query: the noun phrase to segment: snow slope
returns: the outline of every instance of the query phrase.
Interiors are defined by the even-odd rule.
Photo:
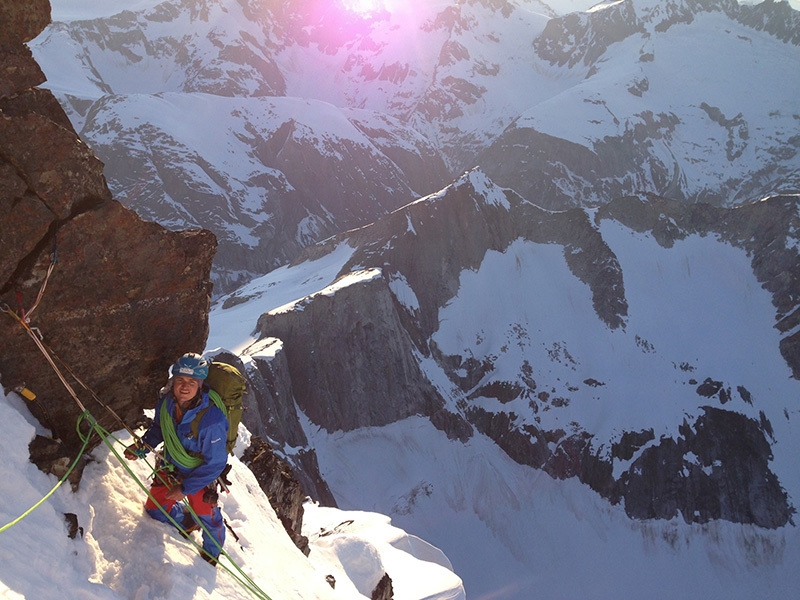
[[[264,597],[250,591],[239,582],[245,579],[225,557],[216,571],[200,558],[196,549],[173,529],[147,517],[142,508],[144,493],[104,445],[95,450],[76,494],[65,484],[37,509],[0,534],[0,597],[8,600],[69,598],[77,600],[224,599],[228,600]],[[222,494],[221,504],[226,520],[239,539],[230,533],[224,549],[261,591],[272,599],[325,600],[368,598],[385,571],[391,570],[396,598],[453,600],[465,598],[460,582],[441,551],[391,525],[389,517],[361,511],[341,511],[306,503],[304,527],[312,548],[308,559],[293,545],[251,472],[236,458],[232,458],[231,494]],[[28,460],[27,445],[35,434],[47,434],[35,423],[19,395],[0,391],[0,489],[4,501],[0,505],[0,528],[12,522],[45,496],[57,482],[56,477],[43,474]],[[69,539],[63,513],[75,513],[82,533]],[[128,463],[141,481],[146,481],[149,471],[143,461]],[[124,445],[131,437],[123,432],[117,439]],[[335,590],[325,581],[328,575],[335,577]],[[245,429],[240,429],[241,438],[249,437]],[[424,571],[424,582],[417,576]],[[117,443],[118,453],[125,447]]]
[[[357,506],[390,514],[394,522],[443,548],[463,581],[470,600],[509,599],[601,599],[616,598],[647,599],[783,599],[792,597],[800,582],[795,566],[800,558],[800,534],[794,526],[776,532],[718,521],[703,525],[687,525],[683,520],[639,522],[630,520],[621,506],[614,507],[575,480],[558,481],[539,471],[515,464],[490,441],[478,434],[465,445],[452,441],[422,418],[414,418],[385,427],[329,435],[318,431],[310,436],[320,458],[320,467],[341,507]]]

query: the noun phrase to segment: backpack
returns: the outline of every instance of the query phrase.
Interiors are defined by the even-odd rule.
[[[246,380],[237,368],[229,364],[216,361],[209,364],[209,371],[204,383],[207,388],[210,400],[226,415],[229,425],[226,446],[227,452],[232,455],[236,442],[239,424],[241,420],[243,409],[243,395],[246,389]],[[209,407],[199,412],[191,425],[192,432],[196,438],[198,434],[199,424]]]

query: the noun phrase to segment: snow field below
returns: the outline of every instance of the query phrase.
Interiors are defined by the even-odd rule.
[[[724,522],[689,526],[681,520],[645,522],[630,521],[622,506],[613,506],[576,480],[556,481],[543,473],[514,463],[491,441],[477,434],[465,444],[449,440],[425,419],[416,417],[381,428],[369,428],[344,434],[308,431],[319,458],[321,471],[343,510],[354,506],[388,515],[399,527],[443,549],[461,577],[469,600],[517,598],[594,598],[671,599],[700,598],[715,599],[788,598],[800,585],[800,575],[794,567],[800,557],[800,534],[794,526],[776,532]]]

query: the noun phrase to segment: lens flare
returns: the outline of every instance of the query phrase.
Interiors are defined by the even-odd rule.
[[[342,0],[342,3],[345,9],[362,15],[366,15],[380,11],[385,9],[385,3],[381,0]]]

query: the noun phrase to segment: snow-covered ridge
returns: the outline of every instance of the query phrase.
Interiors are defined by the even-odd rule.
[[[371,281],[382,276],[382,270],[373,268],[355,271],[344,275],[323,289],[319,291],[276,308],[268,312],[271,314],[277,314],[283,312],[288,312],[294,310],[302,310],[304,305],[313,300],[317,295],[331,296],[337,292],[349,286]]]

